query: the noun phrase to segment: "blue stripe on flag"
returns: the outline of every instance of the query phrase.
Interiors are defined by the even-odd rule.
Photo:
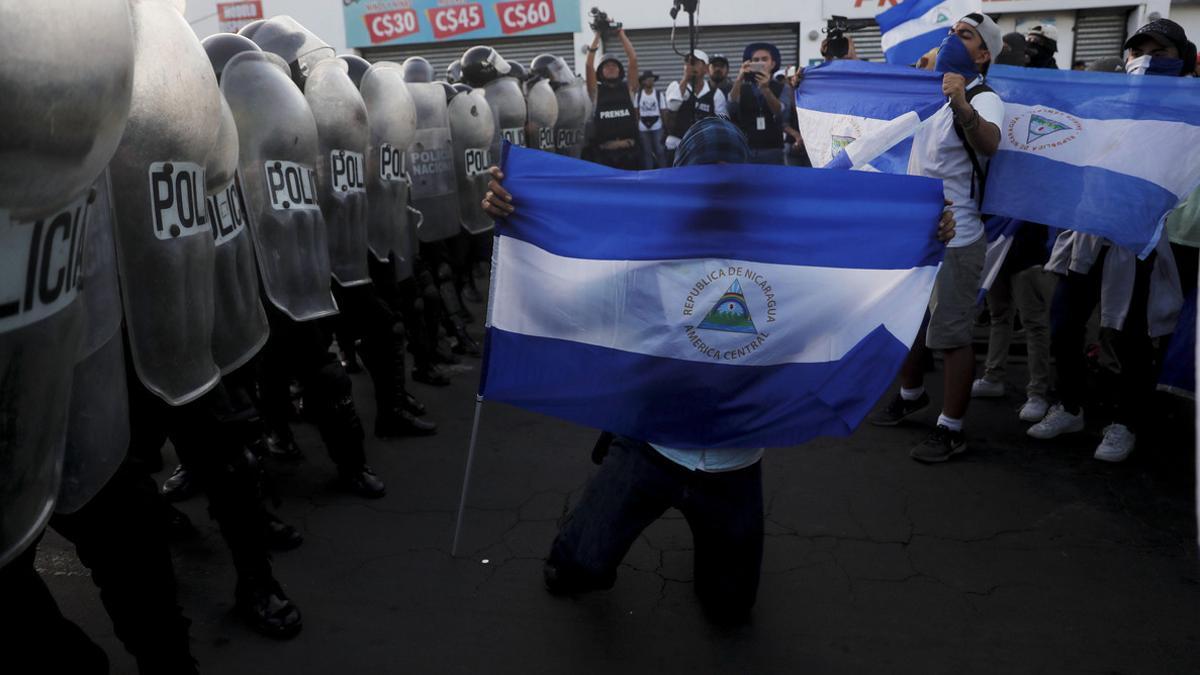
[[[987,82],[1005,102],[1054,108],[1082,118],[1106,120],[1128,120],[1132,124],[1140,120],[1160,120],[1195,125],[1200,123],[1200,83],[1193,78],[1150,76],[1133,77],[1117,73],[1112,73],[1023,68],[1014,66],[993,65],[989,71]]]
[[[1118,245],[1140,252],[1153,245],[1160,218],[1151,214],[1164,214],[1178,203],[1179,197],[1157,184],[1137,177],[1096,167],[1083,167],[1067,164],[1024,152],[1002,150],[991,160],[984,211],[1034,222],[1046,223],[1062,229],[1075,229],[1108,238]],[[1039,186],[1031,177],[1041,177]]]
[[[559,256],[599,260],[730,259],[783,264],[869,269],[908,269],[940,262],[944,249],[935,239],[935,226],[942,209],[942,181],[916,177],[749,165],[694,166],[657,171],[625,172],[565,157],[510,146],[505,155],[506,186],[517,196],[515,215],[497,222],[497,234],[520,239]],[[912,227],[928,228],[928,237],[914,237]]]
[[[814,111],[859,116],[875,119],[890,120],[910,111],[916,111],[923,120],[936,112],[947,100],[941,92],[943,75],[910,67],[848,60],[838,60],[808,68],[797,92],[797,108]]]
[[[887,63],[908,66],[917,63],[924,54],[941,44],[947,34],[947,28],[941,27],[897,44],[884,52]]]
[[[675,448],[788,447],[819,436],[848,436],[886,391],[909,350],[881,325],[839,361],[760,367],[697,363],[632,353],[561,340],[527,336],[489,327],[485,354],[499,356],[486,358],[481,393],[486,399],[508,403],[584,425]]]

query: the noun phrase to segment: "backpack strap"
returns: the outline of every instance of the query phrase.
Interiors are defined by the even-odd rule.
[[[964,130],[958,121],[954,120],[953,127],[956,134],[962,143],[972,166],[971,189],[971,197],[977,199],[978,205],[982,207],[986,185],[987,173],[983,168],[977,154],[966,138]],[[985,82],[966,90],[965,96],[968,103],[979,94],[987,92],[995,92]],[[978,182],[978,195],[976,189],[976,182]]]

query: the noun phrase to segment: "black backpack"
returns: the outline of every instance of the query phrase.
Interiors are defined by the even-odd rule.
[[[955,119],[953,126],[956,134],[962,143],[972,165],[971,192],[971,197],[976,198],[980,209],[984,201],[984,194],[986,186],[987,173],[983,168],[975,151],[966,138],[965,133],[960,123]],[[995,92],[985,82],[965,91],[965,96],[968,103],[978,94],[988,92]],[[978,181],[978,197],[976,191],[976,181]]]

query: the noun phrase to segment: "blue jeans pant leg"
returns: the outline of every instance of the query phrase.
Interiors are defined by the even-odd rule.
[[[742,620],[754,605],[761,575],[764,529],[761,461],[737,471],[716,474],[695,473],[684,492],[679,507],[692,529],[695,547],[694,560],[695,591],[713,619],[736,622]]]
[[[615,581],[617,567],[641,532],[664,513],[682,489],[684,469],[680,466],[680,475],[675,475],[647,454],[655,451],[643,443],[618,436],[613,443],[599,471],[588,485],[580,501],[568,516],[553,543],[548,561],[568,585],[582,588],[610,588]]]

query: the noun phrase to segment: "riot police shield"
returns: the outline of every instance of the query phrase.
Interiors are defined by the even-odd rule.
[[[583,81],[577,78],[572,82],[559,87],[555,90],[558,106],[558,115],[555,127],[555,144],[558,154],[579,158],[584,148],[586,126],[591,113],[591,103]]]
[[[319,153],[316,169],[318,198],[326,225],[333,278],[342,286],[369,284],[367,228],[367,199],[365,170],[368,141],[367,111],[361,95],[348,74],[348,64],[340,59],[327,59],[313,66],[305,86],[305,95],[317,124]]]
[[[174,7],[159,0],[139,0],[131,3],[135,56],[133,103],[124,135],[110,165],[117,256],[125,315],[134,368],[143,385],[170,405],[182,405],[203,395],[218,383],[220,374],[212,356],[214,245],[204,203],[205,160],[216,139],[221,117],[220,95],[210,62],[194,33]]]
[[[493,220],[481,207],[490,177],[487,169],[500,158],[493,153],[496,119],[489,105],[483,90],[477,89],[459,93],[448,103],[452,133],[462,227],[472,234],[485,232],[493,228]]]
[[[88,503],[108,482],[126,456],[130,441],[129,405],[124,347],[121,333],[122,313],[113,230],[113,220],[109,179],[107,172],[98,179],[93,187],[95,199],[88,213],[84,243],[85,253],[79,275],[81,285],[79,301],[84,321],[82,344],[74,368],[62,477],[56,508],[57,513],[73,513]]]
[[[526,99],[528,122],[528,134],[526,140],[526,146],[548,152],[555,152],[555,127],[559,114],[557,98],[549,82],[543,78],[527,87],[526,94]]]
[[[223,71],[221,88],[233,114],[238,131],[241,186],[249,217],[248,222],[264,290],[271,303],[294,320],[303,321],[336,314],[337,310],[330,291],[331,272],[326,229],[317,199],[314,166],[318,151],[316,123],[304,97],[289,78],[286,64],[276,55],[265,52],[247,52],[233,57]]]
[[[80,7],[77,3],[4,3],[0,10],[0,75],[5,97],[0,112],[0,264],[0,385],[5,393],[0,396],[0,568],[35,540],[51,514],[59,488],[73,368],[82,330],[81,309],[77,299],[84,251],[83,240],[91,184],[108,163],[121,138],[130,108],[134,58],[128,8],[126,0],[97,0]],[[90,48],[46,50],[46,45],[75,45],[85,40]]]
[[[311,74],[313,68],[322,61],[336,56],[336,50],[290,16],[280,15],[266,20],[250,35],[242,34],[257,44],[265,51],[277,54],[288,64],[289,74],[297,84],[302,84]]]
[[[424,225],[418,232],[420,240],[427,242],[438,241],[456,235],[460,230],[460,216],[456,190],[455,165],[445,89],[439,84],[409,82],[407,86],[413,99],[417,117],[417,131],[409,148],[407,166],[410,178],[413,206],[423,213]]]
[[[370,133],[366,170],[368,198],[368,241],[372,255],[381,262],[394,255],[397,265],[403,259],[411,261],[416,255],[416,229],[408,205],[410,194],[410,180],[405,169],[405,158],[416,133],[416,110],[400,66],[390,62],[381,62],[371,66],[363,77],[360,90],[367,108]]]
[[[502,142],[506,140],[512,144],[522,146],[526,145],[525,128],[527,116],[526,101],[519,82],[514,77],[501,77],[486,84],[482,89],[492,112],[497,133],[493,139],[491,149],[493,161],[499,161]]]
[[[213,357],[222,374],[226,375],[246,364],[265,344],[269,336],[269,326],[261,300],[253,243],[246,232],[247,218],[238,175],[239,149],[237,128],[231,111],[222,96],[221,105],[221,121],[218,138],[208,156],[206,164],[206,206],[215,246]]]

